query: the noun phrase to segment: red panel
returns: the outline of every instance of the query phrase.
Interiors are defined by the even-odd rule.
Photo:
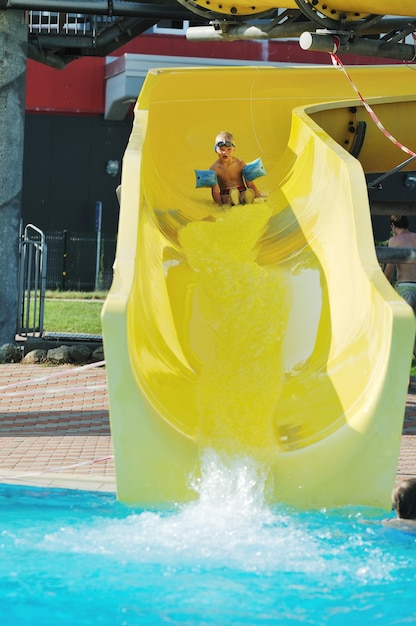
[[[162,55],[192,57],[258,60],[262,60],[262,56],[264,48],[264,44],[257,41],[217,42],[196,42],[188,41],[184,36],[174,35],[152,34],[148,35],[144,34],[137,37],[114,52],[114,56],[129,53]]]
[[[26,106],[26,111],[100,115],[105,111],[105,58],[85,57],[71,63],[62,70],[57,70],[37,62],[28,60]],[[208,59],[243,59],[249,61],[268,61],[272,63],[298,63],[327,64],[331,63],[330,56],[326,53],[302,51],[297,41],[280,41],[194,42],[186,40],[185,36],[143,34],[116,50],[111,56],[119,56],[126,53],[147,54],[187,57],[200,57]],[[380,62],[376,59],[346,55],[346,65],[373,64]],[[383,60],[383,63],[395,63],[390,60]]]
[[[26,111],[53,112],[78,114],[103,114],[105,105],[105,87],[104,74],[105,58],[98,58],[86,57],[69,63],[63,70],[54,69],[40,63],[28,59],[26,98]]]

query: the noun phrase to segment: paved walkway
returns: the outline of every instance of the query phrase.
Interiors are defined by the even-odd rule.
[[[416,477],[416,378],[412,378],[407,399],[404,424],[399,459],[397,473],[397,481],[409,477]]]
[[[0,482],[31,485],[61,487],[108,491],[115,491],[115,481],[107,398],[106,372],[104,367],[80,367],[0,364]]]
[[[8,364],[0,366],[0,482],[4,483],[108,491],[115,491],[115,481],[108,411],[106,373],[105,367],[81,367]],[[416,475],[416,379],[413,379],[409,391],[397,475],[397,480]]]

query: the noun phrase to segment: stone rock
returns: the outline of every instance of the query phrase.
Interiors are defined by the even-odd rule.
[[[46,350],[38,349],[34,349],[26,354],[22,360],[22,363],[27,364],[37,364],[46,362],[47,358],[47,355]]]
[[[57,348],[51,349],[47,351],[47,359],[54,363],[64,364],[72,362],[71,361],[69,347],[64,345]]]
[[[102,345],[101,345],[94,350],[91,356],[91,360],[94,362],[98,362],[104,360],[104,350]]]
[[[91,348],[83,344],[78,345],[73,345],[69,348],[69,352],[70,358],[73,363],[78,364],[87,363],[90,359],[92,352]]]
[[[16,345],[9,343],[5,343],[0,348],[0,363],[16,363],[20,362],[22,358],[22,354],[20,348]]]
[[[35,348],[35,347],[24,355],[19,347],[13,344],[3,344],[0,348],[0,364],[6,363],[41,364],[49,362],[52,364],[64,364],[83,365],[89,363],[96,363],[105,360],[103,347],[101,344],[93,351],[92,347],[84,343],[69,346],[63,345],[51,349]]]

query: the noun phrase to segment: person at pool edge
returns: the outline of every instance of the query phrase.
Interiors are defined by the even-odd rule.
[[[416,264],[412,263],[399,263],[396,265],[391,263],[387,263],[384,270],[384,273],[390,282],[394,282],[396,268],[397,272],[395,286],[396,290],[402,297],[412,308],[416,317]],[[391,215],[391,227],[393,236],[389,239],[388,246],[399,248],[416,248],[416,233],[410,231],[408,217],[401,215]],[[413,348],[413,354],[416,355],[416,339]]]
[[[214,171],[217,176],[218,183],[212,187],[212,197],[215,203],[221,206],[227,205],[250,204],[261,195],[258,189],[253,181],[246,181],[243,176],[242,171],[246,163],[233,155],[236,148],[233,135],[227,131],[222,131],[215,137],[215,151],[219,158],[213,163],[210,169]]]
[[[394,527],[402,530],[406,530],[416,532],[416,478],[411,478],[401,481],[394,489],[392,495],[392,506],[396,514],[396,518],[385,520],[383,524]]]

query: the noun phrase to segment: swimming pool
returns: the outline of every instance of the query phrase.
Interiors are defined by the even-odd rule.
[[[243,459],[225,465],[213,455],[206,457],[202,479],[193,485],[199,496],[193,503],[164,510],[143,510],[120,505],[112,494],[66,490],[0,485],[0,592],[1,622],[3,626],[94,625],[118,626],[171,624],[203,626],[300,624],[323,625],[379,624],[388,625],[413,623],[416,618],[414,591],[416,584],[416,536],[383,527],[378,521],[386,515],[382,511],[350,509],[302,512],[283,506],[266,506],[264,498],[263,476],[253,463]]]

